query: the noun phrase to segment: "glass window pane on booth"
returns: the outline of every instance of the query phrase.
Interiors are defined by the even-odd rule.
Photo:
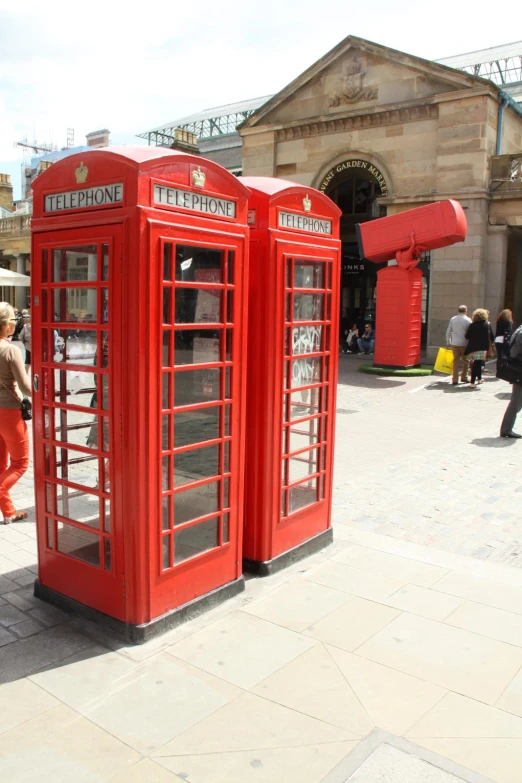
[[[105,324],[109,322],[109,293],[107,288],[101,288],[101,322]]]
[[[62,480],[92,488],[96,488],[98,481],[98,457],[92,454],[89,454],[68,448],[58,447],[53,447],[55,454],[56,474],[57,478]]]
[[[223,282],[223,251],[213,249],[188,246],[176,245],[176,280],[184,282],[205,282],[203,283]]]
[[[53,282],[78,282],[95,281],[97,278],[97,245],[87,245],[83,246],[55,249],[53,253]]]
[[[45,487],[45,508],[46,512],[50,513],[54,513],[53,500],[54,490],[54,486],[46,482]]]
[[[229,543],[229,514],[224,514],[223,517],[223,533],[222,538],[223,544]]]
[[[235,260],[235,251],[228,251],[228,257],[227,262],[228,272],[227,276],[228,284],[232,285],[234,284]]]
[[[174,245],[166,243],[163,249],[163,281],[172,281],[172,258]]]
[[[290,428],[289,441],[289,454],[303,448],[313,445],[319,441],[319,419],[311,419],[300,423],[299,425]]]
[[[105,570],[110,571],[111,569],[112,558],[111,557],[111,543],[110,539],[106,538],[104,540],[104,566]]]
[[[170,367],[172,364],[171,344],[172,338],[172,330],[163,330],[162,341],[162,367]]]
[[[100,511],[99,509],[100,501],[97,495],[86,493],[72,489],[66,486],[59,486],[57,494],[57,515],[68,518],[74,521],[79,522],[90,527],[98,529],[100,525]]]
[[[315,478],[289,489],[289,513],[294,512],[304,507],[311,505],[317,501],[317,476]]]
[[[315,325],[311,326],[300,326],[292,328],[292,355],[298,355],[319,352],[321,349],[322,325]]]
[[[162,409],[170,409],[172,406],[172,393],[171,389],[172,377],[172,373],[162,372]]]
[[[223,293],[221,289],[205,289],[193,287],[195,288],[180,288],[176,290],[175,297],[175,323],[220,323],[222,320],[222,295]]]
[[[291,378],[291,384],[292,388],[298,388],[316,383],[321,380],[321,371],[322,359],[319,357],[305,358],[292,361]]]
[[[174,365],[180,365],[210,363],[216,363],[221,361],[220,352],[220,331],[216,330],[175,330],[175,348]]]
[[[162,530],[169,530],[171,526],[170,523],[170,510],[172,502],[172,496],[168,496],[166,497],[162,497]]]
[[[162,320],[163,324],[172,324],[173,321],[172,316],[172,303],[173,287],[163,287],[163,313]]]
[[[189,489],[174,494],[174,525],[177,526],[181,524],[205,515],[219,510],[219,490],[220,482],[214,482]]]
[[[108,244],[102,244],[102,280],[106,282],[109,278],[109,248]]]
[[[231,429],[230,425],[231,419],[231,405],[223,405],[224,427],[224,436],[227,437],[231,435]]]
[[[294,266],[294,288],[324,288],[324,264],[320,262],[304,262],[296,260]]]
[[[97,406],[97,374],[73,370],[59,370],[54,373],[55,381],[55,394],[56,402],[68,403],[80,407],[89,408]]]
[[[293,321],[315,321],[323,319],[323,312],[324,296],[321,294],[308,294],[294,293]]]
[[[172,448],[170,439],[171,423],[171,416],[167,415],[162,415],[162,428],[161,432],[162,436],[162,451],[166,451]]]
[[[319,412],[319,403],[320,387],[308,389],[290,393],[290,419],[294,420],[315,414]]]
[[[174,419],[174,447],[180,447],[200,442],[219,438],[220,434],[219,418],[220,414],[220,407],[216,406],[180,413],[176,413]]]
[[[174,456],[174,486],[180,486],[185,485],[201,479],[216,476],[220,473],[219,466],[219,445],[217,445],[200,448],[178,454]]]
[[[219,400],[221,397],[221,370],[214,368],[208,369],[176,372],[174,378],[174,403],[175,407],[186,405]]]
[[[289,459],[289,483],[293,483],[312,474],[316,473],[319,469],[318,464],[318,449],[312,449]]]
[[[96,566],[100,566],[99,536],[84,529],[80,529],[58,521],[57,526],[57,550],[74,558]]]
[[[61,329],[59,330],[53,330],[53,361],[56,363],[65,363],[91,366],[95,366],[97,362],[97,332],[94,330]]]
[[[104,531],[109,534],[111,530],[111,516],[110,503],[110,499],[106,498],[102,501],[104,506]]]
[[[97,321],[97,288],[88,288],[68,287],[66,288],[54,289],[53,318],[53,322],[68,322],[93,323]]]
[[[65,408],[54,408],[55,426],[55,440],[65,443],[76,445],[92,447],[95,440],[93,429],[97,427],[97,417],[90,412],[86,411],[78,411]]]
[[[177,564],[204,552],[208,551],[219,546],[219,518],[215,517],[204,522],[175,532],[174,539],[174,564]]]
[[[52,519],[46,518],[46,544],[47,548],[52,549],[54,548],[53,533],[53,523]]]
[[[172,544],[172,535],[165,535],[162,540],[162,564],[164,570],[170,567],[171,554]]]

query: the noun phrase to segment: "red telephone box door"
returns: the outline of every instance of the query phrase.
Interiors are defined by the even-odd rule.
[[[244,239],[236,234],[162,227],[153,227],[152,246],[160,246],[158,270],[162,315],[162,331],[159,351],[161,380],[157,394],[161,439],[157,456],[160,476],[160,505],[153,516],[157,521],[156,529],[151,528],[151,551],[158,550],[158,557],[151,563],[152,577],[156,584],[152,607],[155,613],[163,612],[170,595],[176,595],[179,605],[241,576],[241,531],[238,523],[242,500],[242,453],[244,412],[241,408],[245,344],[244,263]]]
[[[44,489],[36,494],[38,518],[46,521],[39,529],[39,558],[40,580],[46,586],[117,618],[124,619],[123,562],[122,539],[112,522],[117,516],[113,505],[119,503],[111,484],[120,441],[117,421],[113,413],[116,399],[117,357],[121,356],[120,313],[121,289],[120,271],[121,249],[121,229],[118,225],[56,232],[46,232],[35,235],[33,249],[33,378],[35,414],[35,484]]]
[[[278,267],[284,269],[284,359],[282,392],[283,404],[281,452],[282,456],[280,511],[280,521],[275,531],[274,554],[285,551],[329,527],[337,369],[338,309],[338,288],[334,273],[337,269],[335,252],[325,248],[296,246],[278,242]]]

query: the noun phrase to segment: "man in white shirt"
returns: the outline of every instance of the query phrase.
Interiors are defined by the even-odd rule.
[[[452,381],[454,386],[458,384],[458,377],[459,361],[462,357],[463,364],[461,377],[461,381],[465,383],[468,382],[468,362],[465,355],[465,351],[468,341],[465,336],[471,321],[467,314],[467,305],[461,305],[458,309],[458,314],[452,317],[449,322],[446,334],[446,340],[448,347],[453,351],[453,374]]]

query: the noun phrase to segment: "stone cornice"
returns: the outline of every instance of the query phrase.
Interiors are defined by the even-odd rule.
[[[350,119],[365,119],[365,124],[356,127],[369,127],[394,124],[422,119],[436,119],[438,115],[438,104],[484,96],[492,98],[498,102],[498,96],[495,92],[496,87],[492,84],[478,86],[472,89],[454,90],[454,91],[402,102],[380,106],[366,107],[362,109],[357,107],[340,112],[303,119],[292,120],[284,123],[273,123],[251,127],[238,128],[241,137],[271,132],[278,132],[315,125],[331,124]],[[386,121],[376,120],[370,122],[365,118],[385,115]],[[414,116],[418,109],[425,112],[422,116]],[[315,135],[306,131],[303,136]],[[394,115],[393,121],[389,120],[390,113]],[[288,138],[301,138],[302,136],[295,135]],[[336,132],[336,128],[325,132]]]
[[[465,200],[480,199],[491,200],[491,195],[488,190],[484,189],[473,190],[468,192],[463,190],[446,192],[440,191],[422,194],[402,195],[398,196],[380,197],[376,200],[379,205],[400,205],[421,203],[430,203],[442,200],[453,199],[460,201]]]
[[[429,104],[424,104],[405,108],[387,109],[346,116],[324,117],[304,122],[290,124],[275,131],[276,141],[279,142],[326,134],[364,129],[412,122],[429,120],[438,118],[438,106]]]

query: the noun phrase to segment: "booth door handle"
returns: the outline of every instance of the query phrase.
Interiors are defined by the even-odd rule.
[[[39,376],[38,374],[34,374],[33,377],[33,388],[35,392],[38,392],[39,390]]]

